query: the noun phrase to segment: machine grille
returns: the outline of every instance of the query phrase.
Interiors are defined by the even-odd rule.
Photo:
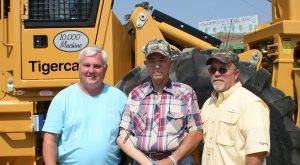
[[[28,11],[29,16],[29,20],[34,21],[43,21],[47,22],[52,21],[58,22],[56,21],[86,21],[91,17],[93,2],[95,1],[91,0],[29,0],[28,4],[29,6],[29,13]]]

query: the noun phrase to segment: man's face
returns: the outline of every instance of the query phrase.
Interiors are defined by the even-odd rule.
[[[144,63],[146,66],[149,72],[153,82],[163,82],[169,79],[169,72],[170,68],[174,61],[169,58],[160,54],[161,53],[153,53],[147,57],[145,62]]]
[[[210,77],[214,90],[218,93],[223,92],[227,90],[231,87],[235,85],[236,83],[240,72],[239,71],[232,63],[225,64],[220,61],[216,60],[213,60],[211,64],[209,69]]]
[[[100,87],[104,79],[106,71],[106,66],[105,66],[100,54],[95,55],[97,56],[83,56],[80,61],[79,64],[79,74],[80,80],[84,87],[88,89],[94,89]]]

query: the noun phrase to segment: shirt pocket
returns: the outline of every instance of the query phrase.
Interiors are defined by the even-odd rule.
[[[223,114],[218,124],[218,132],[216,138],[216,143],[227,146],[232,146],[235,144],[236,138],[237,129],[238,129],[237,125],[240,114],[239,113],[227,112],[224,114]]]
[[[166,130],[168,134],[173,135],[178,134],[184,127],[184,117],[186,115],[182,112],[181,105],[179,104],[173,104],[175,105],[171,105],[170,108],[169,112],[167,114],[167,121]]]
[[[138,136],[144,136],[144,135],[146,131],[147,117],[147,113],[143,111],[139,111],[133,115],[133,126],[135,130],[135,135]]]

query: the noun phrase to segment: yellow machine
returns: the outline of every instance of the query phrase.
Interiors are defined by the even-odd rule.
[[[134,68],[143,64],[144,56],[141,51],[144,44],[155,38],[163,38],[170,42],[174,50],[180,51],[184,48],[193,47],[203,50],[208,49],[216,49],[221,42],[217,39],[208,35],[158,11],[154,11],[152,15],[142,8],[136,8],[132,14],[130,22],[125,29],[112,10],[113,0],[87,0],[83,1],[41,0],[1,0],[0,31],[1,44],[0,49],[0,165],[5,164],[23,165],[42,164],[42,138],[41,127],[47,113],[48,106],[55,95],[62,89],[78,81],[78,65],[77,58],[80,50],[87,46],[96,44],[104,49],[109,54],[108,67],[105,82],[112,85],[116,84],[128,73]],[[298,29],[300,17],[295,8],[300,5],[298,0],[273,0],[273,24],[245,37],[245,41],[247,52],[240,55],[241,59],[249,62],[253,61],[253,55],[258,58],[254,64],[257,69],[266,66],[263,59],[258,57],[267,56],[274,57],[273,66],[273,85],[284,91],[288,95],[294,97],[299,94],[299,83],[300,42]],[[268,53],[263,52],[262,48],[267,49]],[[293,91],[295,85],[297,90]]]
[[[261,25],[263,26],[258,27],[257,31],[249,34],[245,36],[244,41],[246,50],[257,49],[261,50],[264,55],[262,65],[262,67],[268,68],[270,67],[273,75],[272,78],[272,85],[277,88],[285,92],[285,94],[292,97],[296,99],[298,103],[298,110],[300,110],[300,51],[300,13],[297,6],[300,6],[300,0],[272,0],[272,15],[273,23],[267,23]],[[300,125],[300,114],[299,112],[295,118],[298,128]]]

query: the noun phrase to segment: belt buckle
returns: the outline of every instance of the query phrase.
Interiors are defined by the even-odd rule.
[[[154,152],[149,152],[148,155],[149,158],[152,159],[153,159],[153,156]]]

